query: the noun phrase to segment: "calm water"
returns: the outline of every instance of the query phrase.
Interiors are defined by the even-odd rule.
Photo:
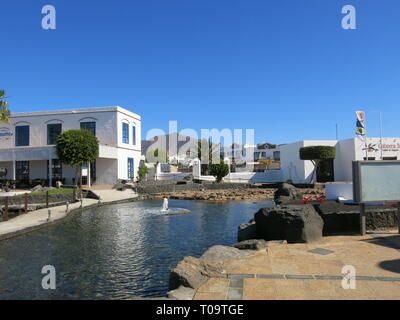
[[[234,201],[223,203],[211,203],[190,201],[170,200],[170,207],[179,207],[191,210],[193,214],[176,216],[165,216],[158,213],[163,201],[152,200],[140,202],[108,206],[89,210],[73,215],[63,222],[30,234],[0,242],[0,299],[120,299],[136,296],[148,297],[165,295],[168,289],[169,272],[185,255],[199,256],[209,247],[216,244],[230,245],[236,241],[238,225],[251,219],[259,208],[269,206],[268,201]],[[44,265],[53,265],[57,272],[57,290],[43,290],[41,286],[41,270]]]

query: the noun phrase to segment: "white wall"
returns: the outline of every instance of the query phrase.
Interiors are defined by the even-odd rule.
[[[282,182],[283,172],[282,170],[270,170],[263,172],[237,172],[228,174],[224,179],[225,182],[238,183],[249,183],[247,182],[256,183]]]
[[[47,176],[47,162],[48,157],[56,158],[54,146],[47,146],[47,124],[56,123],[62,123],[62,131],[73,129],[80,129],[80,122],[96,122],[96,133],[100,146],[100,157],[97,161],[97,175],[96,184],[112,184],[118,179],[128,179],[127,161],[128,157],[134,158],[134,174],[136,178],[141,155],[141,119],[138,115],[120,107],[104,107],[102,108],[76,109],[38,112],[32,112],[13,114],[11,118],[12,125],[0,125],[0,166],[8,168],[8,179],[11,179],[12,159],[30,161],[30,171],[31,179],[40,178],[44,180]],[[30,125],[30,137],[29,146],[15,147],[15,125]],[[68,184],[72,183],[72,179],[75,175],[74,169],[63,165],[63,176]],[[129,144],[122,143],[122,122],[129,123]],[[136,126],[136,143],[133,145],[133,126]]]
[[[96,162],[96,184],[99,185],[103,185],[114,184],[117,176],[118,176],[118,160],[112,159],[98,159]]]
[[[289,180],[293,181],[295,183],[303,183],[305,180],[305,172],[304,161],[300,160],[299,153],[299,149],[304,146],[304,142],[300,141],[290,144],[284,145],[280,147],[281,155],[281,169],[283,173],[282,176],[282,181],[285,182]]]
[[[118,148],[118,165],[117,163],[118,169],[117,167],[118,175],[118,179],[128,180],[128,158],[133,158],[134,160],[134,178],[136,179],[138,172],[139,165],[141,158],[141,153],[137,151],[128,149]]]
[[[47,146],[47,124],[62,123],[62,131],[73,129],[80,129],[80,122],[96,122],[96,135],[99,140],[100,144],[112,146],[117,146],[117,133],[115,129],[117,124],[117,107],[112,107],[108,108],[101,108],[85,109],[40,112],[26,113],[17,113],[11,117],[11,125],[0,125],[0,129],[4,130],[8,129],[14,135],[11,137],[0,137],[0,149],[15,148],[27,148],[25,147],[15,147],[15,126],[26,125],[30,125],[30,138],[29,147]]]
[[[336,148],[336,158],[334,162],[334,171],[335,181],[339,182],[340,181],[344,182],[348,181],[352,181],[352,161],[356,159],[355,148],[354,143],[355,139],[348,139],[344,140],[338,141]]]

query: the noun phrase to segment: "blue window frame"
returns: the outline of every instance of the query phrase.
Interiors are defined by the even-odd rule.
[[[128,158],[128,179],[133,179],[134,177],[134,159],[132,158]]]
[[[132,144],[135,145],[136,145],[136,128],[134,125],[132,128]]]
[[[96,135],[96,122],[81,122],[80,125],[80,129],[83,130],[87,130],[91,132],[95,137]]]
[[[57,139],[60,134],[61,134],[62,128],[62,124],[48,124],[47,127],[47,143],[48,145],[52,145],[56,144]]]
[[[15,145],[18,146],[29,146],[29,142],[30,138],[29,135],[30,128],[27,124],[26,126],[16,126],[15,131]]]
[[[129,144],[129,125],[127,123],[123,123],[122,130],[123,143],[128,144]]]

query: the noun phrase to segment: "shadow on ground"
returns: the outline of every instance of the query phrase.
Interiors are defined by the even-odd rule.
[[[361,240],[361,241],[369,243],[386,247],[394,249],[400,250],[400,235],[388,235],[380,236],[377,234],[371,239],[367,239]]]
[[[382,261],[379,265],[381,268],[392,272],[399,273],[400,273],[400,259],[395,259],[397,260],[390,260]]]

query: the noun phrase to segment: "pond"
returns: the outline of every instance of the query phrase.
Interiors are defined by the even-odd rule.
[[[148,200],[89,209],[72,215],[62,222],[22,236],[0,242],[0,299],[124,299],[136,296],[147,297],[165,296],[168,290],[169,272],[183,257],[189,255],[198,257],[211,246],[216,244],[229,245],[236,242],[238,225],[254,217],[254,213],[260,208],[272,205],[267,201],[234,201],[219,203],[179,200],[170,200],[169,206],[188,209],[193,213],[186,215],[167,216],[161,213],[162,200]],[[56,270],[56,290],[44,290],[41,286],[42,277],[41,270],[44,265],[53,265]]]

